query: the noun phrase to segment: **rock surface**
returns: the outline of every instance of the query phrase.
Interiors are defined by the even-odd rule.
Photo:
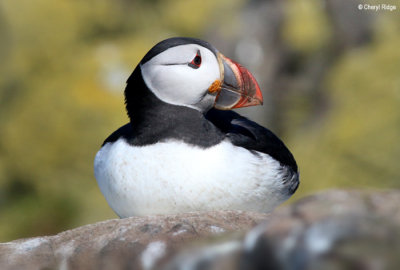
[[[0,244],[0,269],[250,269],[400,269],[400,191],[348,191],[332,190],[305,198],[291,205],[278,209],[270,215],[242,212],[191,213],[172,216],[158,216],[112,220],[82,227],[53,236],[26,239]],[[247,229],[248,233],[239,233]]]
[[[250,231],[242,238],[228,240],[201,247],[179,255],[163,269],[241,269],[245,270],[260,269],[287,269],[291,270],[312,269],[361,269],[365,270],[374,269],[400,269],[400,190],[374,192],[333,190],[305,198],[292,205],[279,209],[269,216],[267,220]],[[188,264],[192,267],[185,268]]]
[[[167,216],[155,216],[108,220],[94,224],[81,227],[52,236],[23,239],[0,244],[0,270],[39,269],[151,269],[166,261],[182,244],[201,238],[232,231],[243,231],[254,227],[257,223],[266,218],[265,213],[228,212],[191,213]]]

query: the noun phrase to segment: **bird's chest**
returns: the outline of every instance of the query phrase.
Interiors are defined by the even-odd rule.
[[[268,189],[259,179],[265,178],[265,165],[261,159],[243,148],[235,147],[227,142],[222,143],[209,148],[202,148],[189,145],[182,142],[173,141],[138,147],[129,145],[125,140],[120,139],[115,142],[106,144],[97,154],[95,160],[95,174],[101,190],[112,207],[121,217],[144,214],[192,211],[196,209],[228,209],[238,202],[242,204],[256,192]]]
[[[157,188],[160,191],[167,189],[181,189],[188,186],[192,188],[203,185],[210,178],[218,178],[224,174],[228,177],[226,169],[232,165],[231,170],[236,167],[231,163],[235,158],[229,157],[232,150],[221,145],[204,149],[176,141],[172,141],[145,146],[135,146],[129,145],[125,140],[121,139],[111,144],[106,144],[99,152],[96,157],[95,164],[96,173],[111,186],[126,185],[126,186],[139,185],[142,189],[146,188],[155,191]]]

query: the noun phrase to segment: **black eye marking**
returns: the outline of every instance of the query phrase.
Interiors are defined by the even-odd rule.
[[[201,66],[202,60],[200,53],[200,51],[198,50],[195,57],[193,59],[190,63],[188,63],[189,66],[195,69],[197,69]]]

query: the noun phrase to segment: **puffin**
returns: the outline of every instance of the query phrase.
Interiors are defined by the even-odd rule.
[[[261,90],[255,78],[245,67],[225,56],[209,43],[200,39],[184,37],[174,37],[159,42],[144,56],[128,79],[124,93],[126,110],[130,121],[111,134],[103,143],[94,160],[94,173],[100,189],[111,208],[120,218],[149,215],[170,214],[199,211],[236,210],[259,212],[269,212],[286,200],[295,192],[299,185],[299,171],[294,157],[282,141],[270,130],[232,111],[232,109],[250,106],[261,105],[263,101]]]

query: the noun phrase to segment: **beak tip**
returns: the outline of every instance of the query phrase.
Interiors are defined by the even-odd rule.
[[[255,98],[258,102],[257,106],[258,105],[263,105],[263,97],[262,92],[256,80],[255,79],[256,78],[252,78],[254,79],[253,84],[254,83],[256,87],[255,96]]]

